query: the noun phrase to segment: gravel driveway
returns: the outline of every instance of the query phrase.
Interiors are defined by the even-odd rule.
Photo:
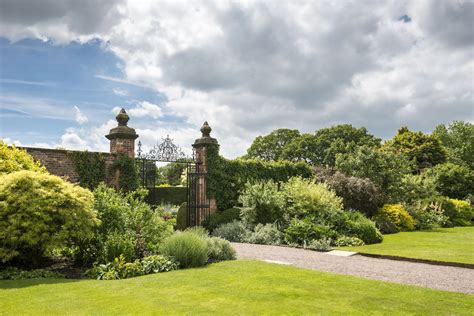
[[[371,258],[358,255],[354,255],[349,257],[340,257],[321,252],[285,247],[262,245],[235,243],[231,243],[237,252],[238,259],[251,259],[275,261],[292,265],[298,267],[351,275],[372,279],[420,286],[429,288],[474,294],[474,269],[426,264],[385,259]]]

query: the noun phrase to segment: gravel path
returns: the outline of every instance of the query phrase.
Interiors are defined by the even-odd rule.
[[[367,278],[405,284],[415,285],[429,288],[474,294],[474,269],[426,264],[385,259],[371,258],[358,255],[354,255],[350,257],[341,257],[319,252],[294,248],[263,245],[236,243],[231,243],[236,250],[239,259],[251,259],[277,261],[283,263],[287,263],[298,267],[351,275]]]

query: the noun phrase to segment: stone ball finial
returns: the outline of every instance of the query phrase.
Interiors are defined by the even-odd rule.
[[[128,120],[129,122],[129,117],[124,108],[122,108],[119,113],[116,117],[116,119],[118,123],[119,126],[127,126]]]
[[[200,130],[202,133],[202,137],[210,137],[210,134],[212,130],[207,121],[205,121],[202,126]]]

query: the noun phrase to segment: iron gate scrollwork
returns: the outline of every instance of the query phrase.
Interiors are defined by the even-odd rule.
[[[149,195],[147,201],[151,204],[156,204],[156,173],[157,169],[156,164],[158,162],[179,163],[186,164],[187,215],[187,226],[196,226],[205,218],[210,214],[210,202],[205,193],[205,179],[207,175],[201,163],[195,160],[194,149],[192,157],[187,156],[181,149],[181,148],[173,143],[168,134],[167,137],[162,139],[161,143],[152,147],[148,153],[143,153],[141,140],[138,143],[138,147],[136,160],[138,165],[141,185],[149,190]]]

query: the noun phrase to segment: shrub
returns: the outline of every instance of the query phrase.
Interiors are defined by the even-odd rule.
[[[245,187],[239,199],[243,206],[241,212],[241,217],[243,222],[250,225],[272,223],[277,222],[281,222],[283,218],[284,202],[284,195],[279,191],[278,184],[272,181],[268,181],[266,182],[259,182],[254,184],[246,183]]]
[[[441,203],[432,200],[426,199],[417,201],[407,207],[409,214],[415,219],[416,223],[416,229],[426,230],[444,226],[448,219],[448,217],[444,215],[444,211]]]
[[[179,205],[187,201],[187,187],[182,187],[166,185],[161,185],[158,187],[150,188],[150,196],[149,194],[150,201],[152,201],[156,204],[163,204],[167,203],[175,205]]]
[[[474,171],[465,166],[462,166],[451,163],[444,163],[427,170],[426,174],[434,179],[434,184],[438,192],[442,195],[450,197],[450,198],[463,199],[473,192],[474,184]]]
[[[343,214],[342,205],[342,198],[338,197],[335,192],[329,189],[328,185],[321,183],[313,183],[312,181],[303,179],[299,177],[293,177],[283,187],[283,193],[286,201],[285,205],[286,209],[286,216],[288,220],[292,218],[297,218],[301,219],[309,216],[321,222],[333,222]]]
[[[48,278],[64,278],[64,275],[59,273],[43,269],[25,270],[21,270],[15,267],[9,267],[0,271],[0,280],[14,280],[25,279]]]
[[[378,227],[383,231],[385,227],[384,227],[382,223],[389,221],[389,222],[393,223],[396,232],[401,231],[410,231],[414,230],[415,226],[415,221],[405,208],[400,204],[385,204],[378,212],[375,217],[376,223],[381,225]]]
[[[455,226],[467,226],[471,225],[474,218],[474,208],[469,202],[461,200],[453,199],[448,199],[449,202],[453,204],[456,211],[456,215],[450,219]]]
[[[348,176],[342,173],[338,172],[333,173],[328,170],[318,169],[316,177],[318,181],[327,183],[330,188],[336,192],[337,196],[342,197],[344,208],[355,210],[362,212],[371,218],[383,204],[384,200],[383,194],[377,186],[368,178],[360,178],[352,176]]]
[[[423,199],[428,199],[433,197],[440,196],[436,189],[435,179],[431,175],[430,177],[425,171],[423,174],[417,175],[410,174],[402,176],[398,190],[392,194],[392,201],[403,202],[406,204],[410,204],[418,200]]]
[[[153,255],[145,257],[141,260],[141,266],[142,264],[144,274],[157,273],[162,272],[166,272],[178,269],[178,263],[173,259],[169,257],[161,255]]]
[[[176,221],[176,229],[179,230],[185,230],[187,226],[187,203],[182,203],[178,210]]]
[[[352,246],[362,246],[366,244],[360,239],[356,237],[352,237],[342,236],[343,237],[339,237],[335,242],[335,246],[337,247]]]
[[[323,239],[315,240],[311,240],[309,244],[305,247],[307,248],[312,249],[319,251],[328,251],[332,250],[331,243],[332,245],[332,239],[328,238],[321,238]]]
[[[191,232],[183,232],[181,233],[177,233],[166,239],[160,247],[161,253],[174,258],[179,262],[181,268],[185,268],[202,266],[206,264],[208,260],[208,248],[205,239]]]
[[[380,232],[376,227],[374,222],[367,218],[362,214],[358,212],[347,212],[347,219],[343,225],[342,229],[337,230],[344,235],[352,237],[356,237],[362,240],[366,244],[370,244],[377,243],[381,242],[383,238]]]
[[[203,225],[206,228],[211,232],[220,225],[223,224],[231,222],[234,220],[240,220],[240,215],[241,209],[239,208],[232,208],[221,212],[217,212],[210,215],[204,220]]]
[[[20,171],[0,176],[0,238],[0,262],[6,262],[15,258],[28,262],[33,262],[53,248],[73,244],[77,239],[91,237],[93,229],[99,222],[93,209],[93,196],[90,191],[69,183],[56,176],[30,171]]]
[[[282,232],[280,232],[274,224],[268,224],[264,225],[259,223],[254,229],[254,231],[249,234],[246,239],[246,242],[255,244],[274,245],[278,245],[282,243],[284,237]]]
[[[289,244],[308,245],[311,240],[329,239],[333,239],[337,238],[337,233],[329,226],[315,223],[308,218],[302,220],[294,218],[284,232],[284,237],[285,241]]]
[[[17,148],[13,145],[10,149],[7,144],[0,140],[0,175],[5,174],[11,173],[16,171],[27,170],[39,172],[43,173],[47,171],[45,168],[40,166],[39,162],[35,161],[32,156],[27,153],[26,150],[22,150]]]
[[[209,233],[204,227],[198,226],[194,226],[196,227],[190,227],[185,230],[185,232],[188,232],[193,233],[201,237],[201,238],[205,238],[209,237]]]
[[[246,238],[249,233],[245,226],[242,222],[233,220],[235,221],[229,222],[231,223],[222,224],[215,229],[212,233],[213,236],[220,237],[232,242],[245,242]]]
[[[236,252],[232,247],[229,241],[218,237],[207,238],[208,253],[208,257],[210,261],[219,261],[232,260],[236,259]]]
[[[92,238],[82,240],[80,246],[76,248],[76,259],[86,263],[101,262],[109,262],[122,254],[127,262],[156,252],[160,243],[173,232],[174,219],[164,220],[164,210],[159,208],[154,210],[144,202],[146,190],[140,189],[126,194],[117,192],[113,189],[102,184],[94,190],[95,201],[94,206],[102,223],[95,232]]]

